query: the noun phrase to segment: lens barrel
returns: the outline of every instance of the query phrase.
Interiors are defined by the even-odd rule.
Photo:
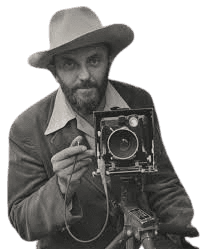
[[[128,160],[133,158],[136,153],[138,149],[138,139],[135,133],[130,130],[126,127],[123,128],[119,129],[118,129],[112,132],[109,137],[107,143],[109,151],[112,155],[114,159],[124,160]]]

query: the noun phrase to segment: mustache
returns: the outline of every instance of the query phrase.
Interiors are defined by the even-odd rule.
[[[94,81],[90,80],[85,80],[87,81],[83,81],[79,84],[73,87],[73,90],[82,89],[86,89],[91,88],[95,87],[93,88],[97,88],[97,85]]]

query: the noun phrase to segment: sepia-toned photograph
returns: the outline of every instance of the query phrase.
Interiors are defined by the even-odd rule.
[[[200,199],[202,122],[201,114],[202,56],[202,5],[200,1],[188,1],[176,0],[166,1],[154,0],[118,2],[106,1],[97,2],[76,0],[72,1],[29,1],[7,2],[2,7],[1,33],[2,55],[1,66],[3,78],[2,83],[1,114],[3,161],[3,175],[1,185],[2,198],[1,227],[4,248],[39,249],[182,249],[199,249],[201,244],[201,215],[202,203]]]

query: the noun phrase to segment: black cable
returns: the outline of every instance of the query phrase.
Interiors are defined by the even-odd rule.
[[[82,243],[90,243],[96,240],[101,236],[105,229],[107,225],[109,216],[109,202],[108,193],[105,188],[106,199],[107,211],[105,222],[101,230],[96,236],[91,239],[87,240],[82,240],[78,238],[74,235],[72,233],[70,230],[70,226],[67,223],[67,213],[66,206],[67,196],[70,184],[74,170],[76,165],[77,159],[76,155],[75,157],[73,167],[70,177],[69,181],[67,181],[66,192],[65,192],[64,209],[64,219],[66,228],[72,238],[76,241]]]

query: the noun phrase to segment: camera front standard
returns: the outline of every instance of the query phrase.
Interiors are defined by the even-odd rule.
[[[128,174],[140,172],[142,173],[158,171],[155,166],[154,159],[153,118],[153,108],[147,108],[145,109],[119,109],[110,111],[98,112],[94,112],[95,135],[96,153],[97,160],[103,159],[106,169],[106,174]]]

